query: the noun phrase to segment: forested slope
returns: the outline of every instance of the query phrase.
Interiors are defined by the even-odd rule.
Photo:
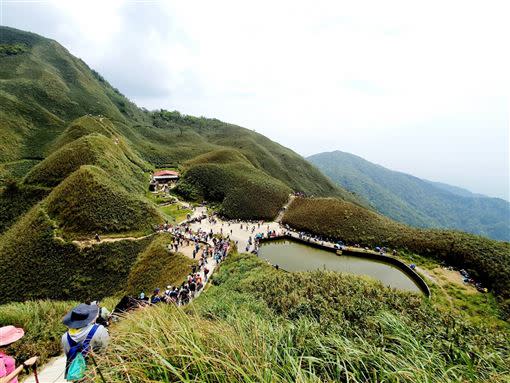
[[[340,186],[367,200],[379,212],[398,221],[419,227],[438,228],[450,228],[490,237],[494,239],[510,241],[510,202],[497,198],[491,198],[469,192],[460,188],[421,179],[404,173],[393,171],[367,161],[357,156],[339,151],[311,155],[308,159]]]

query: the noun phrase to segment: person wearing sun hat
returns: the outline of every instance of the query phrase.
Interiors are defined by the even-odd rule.
[[[12,325],[0,327],[0,383],[18,383],[17,377],[24,367],[33,366],[39,357],[33,357],[27,360],[17,368],[15,366],[15,360],[6,354],[2,348],[11,344],[22,338],[24,335],[24,330],[21,328],[17,328]]]
[[[99,313],[99,307],[95,304],[87,304],[83,303],[75,307],[64,316],[62,323],[69,328],[67,332],[63,334],[61,341],[62,347],[68,359],[66,366],[66,370],[71,361],[70,358],[70,352],[73,347],[87,343],[93,352],[99,352],[107,346],[109,339],[108,331],[104,326],[95,323]]]

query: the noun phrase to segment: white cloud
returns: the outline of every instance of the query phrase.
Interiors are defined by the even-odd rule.
[[[247,2],[219,1],[93,1],[53,1],[30,5],[3,1],[4,23],[55,38],[101,73],[130,98],[147,107],[177,109],[185,113],[215,117],[254,129],[306,155],[321,151],[339,149],[349,151],[381,164],[417,175],[467,187],[475,191],[509,198],[509,122],[510,52],[507,45],[510,28],[506,20],[510,7],[506,1],[313,1],[267,1]]]

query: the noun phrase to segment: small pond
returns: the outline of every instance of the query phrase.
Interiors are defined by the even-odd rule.
[[[314,271],[320,269],[343,272],[360,275],[365,275],[380,281],[385,285],[394,288],[414,292],[422,292],[419,286],[414,282],[412,278],[396,266],[383,262],[367,258],[357,256],[343,255],[339,256],[332,252],[289,240],[280,240],[262,243],[259,250],[259,256],[268,260],[273,264],[277,264],[281,268],[288,271]]]

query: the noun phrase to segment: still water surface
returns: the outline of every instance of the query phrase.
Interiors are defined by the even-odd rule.
[[[405,273],[395,266],[379,261],[361,257],[344,255],[339,256],[332,252],[320,249],[293,241],[287,240],[275,241],[260,244],[259,256],[268,260],[273,264],[276,264],[283,269],[289,271],[313,271],[318,269],[351,273],[361,275],[366,275],[380,281],[385,285],[398,289],[415,292],[422,292],[416,283]]]

